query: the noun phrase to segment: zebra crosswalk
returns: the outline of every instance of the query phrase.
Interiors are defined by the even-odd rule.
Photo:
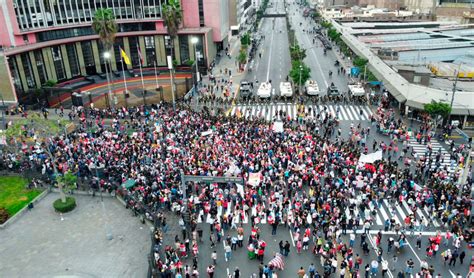
[[[292,119],[294,119],[301,115],[309,116],[315,118],[319,115],[324,118],[330,113],[338,119],[342,121],[366,121],[371,119],[372,112],[369,106],[363,105],[329,105],[307,104],[301,105],[293,103],[272,103],[268,104],[238,104],[232,107],[230,114],[232,116],[244,117],[249,119],[262,118],[268,121],[272,121],[278,118],[279,111],[283,111]]]
[[[449,173],[454,173],[456,169],[456,165],[455,161],[451,162],[451,154],[445,149],[443,145],[439,143],[436,139],[431,139],[431,143],[430,141],[432,151],[431,154],[432,161],[430,165],[431,169],[440,168],[444,168],[446,165]],[[424,144],[417,142],[416,138],[409,138],[409,144],[413,149],[415,153],[415,157],[418,158],[423,155],[425,158],[429,158],[428,152],[428,144]],[[439,167],[437,166],[437,162],[436,158],[439,152],[441,153],[439,163]]]
[[[429,226],[440,227],[440,221],[432,217],[433,213],[427,207],[412,209],[414,207],[411,206],[404,200],[400,202],[390,203],[387,199],[383,199],[383,201],[373,202],[369,202],[369,206],[365,207],[364,211],[361,211],[360,201],[353,200],[352,198],[351,203],[356,205],[346,206],[344,213],[347,219],[359,217],[360,221],[359,225],[362,225],[365,219],[371,221],[373,225],[383,227],[386,220],[394,220],[396,224],[403,226],[406,217],[414,214],[419,223],[422,224],[427,221],[431,224]]]

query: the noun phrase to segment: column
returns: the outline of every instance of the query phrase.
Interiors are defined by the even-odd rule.
[[[54,64],[52,57],[51,48],[47,47],[49,48],[46,48],[42,49],[43,53],[43,57],[45,65],[46,70],[50,81],[51,80],[57,81],[57,77]]]
[[[76,48],[79,64],[81,75],[85,76],[87,75],[86,71],[84,58],[83,56],[82,47],[80,42],[76,42]]]
[[[129,58],[131,59],[131,55],[129,43],[128,37],[123,37],[124,49],[124,50]],[[124,65],[128,70],[132,69],[132,65],[128,65],[124,63]]]
[[[174,58],[177,62],[178,65],[182,64],[181,63],[180,52],[179,41],[178,37],[176,37],[173,42],[174,46],[174,50],[173,48],[174,54]]]
[[[29,88],[27,82],[26,83],[26,78],[23,65],[21,60],[20,55],[16,55],[15,57],[16,59],[18,70],[20,77],[23,89],[25,92],[28,91]]]
[[[34,55],[34,51],[31,51],[27,54],[29,54],[30,62],[32,66],[32,69],[36,85],[39,87],[42,85],[40,80],[38,71],[36,63],[36,60]]]
[[[143,63],[142,67],[144,66],[148,66],[148,63],[146,54],[145,41],[143,36],[139,36],[138,39],[139,39],[139,43],[140,51],[142,55],[143,59]]]
[[[64,45],[59,46],[61,47],[61,55],[62,57],[65,70],[66,76],[67,79],[71,79],[72,77],[69,60],[67,53],[66,45],[62,44]]]
[[[96,70],[98,73],[102,73],[101,63],[100,60],[100,56],[98,55],[104,55],[101,53],[99,53],[98,45],[96,40],[91,41],[91,42],[93,53],[96,69]]]
[[[166,66],[167,60],[166,56],[165,41],[164,36],[160,36],[156,35],[155,38],[155,50],[157,54],[158,58],[158,65],[161,66]]]

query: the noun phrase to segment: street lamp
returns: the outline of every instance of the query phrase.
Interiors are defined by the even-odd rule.
[[[107,51],[103,53],[103,56],[105,64],[106,75],[108,87],[108,91],[106,100],[106,104],[110,109],[110,103],[111,87],[109,75],[108,70],[108,62],[111,56],[110,52]]]
[[[299,69],[300,69],[299,74],[300,72],[299,77],[299,93],[301,96],[301,82],[302,74],[303,66],[301,65],[300,64]]]
[[[199,40],[198,37],[192,37],[191,39],[191,43],[192,43],[194,47],[195,57],[196,74],[195,85],[195,93],[197,93],[197,89],[199,81],[199,76],[198,63],[197,48],[197,44]]]

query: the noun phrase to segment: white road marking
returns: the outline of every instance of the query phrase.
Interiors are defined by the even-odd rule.
[[[368,236],[367,238],[368,238],[370,242],[374,249],[377,249],[377,247],[372,236]],[[394,277],[390,269],[390,268],[389,266],[387,273],[388,273],[388,277],[391,278],[393,278]],[[386,261],[383,257],[382,255],[381,259],[382,257],[382,261]]]
[[[266,81],[268,81],[269,80],[270,68],[272,58],[273,40],[274,36],[274,32],[272,32],[270,44],[270,48],[268,64],[267,68],[267,72]]]
[[[294,239],[293,238],[292,231],[290,228],[290,231],[289,231],[291,239],[293,246],[295,246]]]

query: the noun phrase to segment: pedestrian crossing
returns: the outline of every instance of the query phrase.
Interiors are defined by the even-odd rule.
[[[372,115],[372,112],[369,106],[363,105],[364,106],[356,105],[334,105],[306,104],[302,105],[291,103],[271,103],[269,104],[238,104],[232,107],[230,112],[230,116],[243,117],[250,119],[259,119],[263,118],[267,121],[272,121],[278,118],[279,111],[283,111],[291,119],[295,119],[299,116],[302,115],[316,118],[318,115],[323,118],[330,114],[334,116],[339,120],[344,121],[368,121]]]
[[[403,228],[406,216],[414,215],[418,225],[415,225],[415,228],[430,226],[436,228],[441,226],[441,221],[435,218],[433,212],[427,207],[412,206],[405,200],[395,202],[391,202],[386,199],[368,202],[368,206],[363,211],[360,205],[362,201],[359,197],[358,199],[350,199],[350,203],[355,205],[350,205],[346,206],[343,212],[347,219],[359,219],[359,226],[363,226],[364,222],[369,221],[372,223],[372,227],[378,227],[383,230],[386,220],[393,220]],[[232,220],[236,225],[249,223],[251,215],[256,218],[257,223],[263,224],[267,224],[267,218],[264,210],[257,211],[255,206],[250,209],[250,216],[242,209],[236,210],[230,203],[226,209],[221,206],[217,206],[217,217],[214,219],[209,212],[206,212],[202,209],[198,212],[197,223],[214,223],[217,218],[218,223],[223,216],[232,217]],[[271,213],[273,217],[275,216]]]
[[[375,202],[368,202],[369,207],[365,207],[364,211],[361,211],[360,200],[350,199],[351,204],[355,204],[355,206],[346,206],[344,213],[347,219],[355,219],[359,216],[359,225],[363,225],[366,220],[370,221],[374,225],[383,227],[386,220],[394,220],[396,224],[400,224],[403,228],[406,217],[414,214],[419,223],[425,225],[427,221],[431,227],[440,227],[440,221],[434,218],[432,213],[428,207],[417,207],[414,211],[405,199],[400,202],[390,202],[386,199]]]
[[[456,169],[456,161],[451,161],[451,156],[449,152],[435,139],[431,139],[431,143],[432,149],[431,157],[433,160],[430,165],[431,169],[437,168],[436,157],[439,151],[441,151],[440,168],[447,166],[448,172],[454,173]],[[416,138],[409,138],[409,144],[413,149],[415,153],[415,158],[419,158],[420,156],[424,156],[425,158],[429,158],[428,151],[428,144],[425,144],[417,142]]]

